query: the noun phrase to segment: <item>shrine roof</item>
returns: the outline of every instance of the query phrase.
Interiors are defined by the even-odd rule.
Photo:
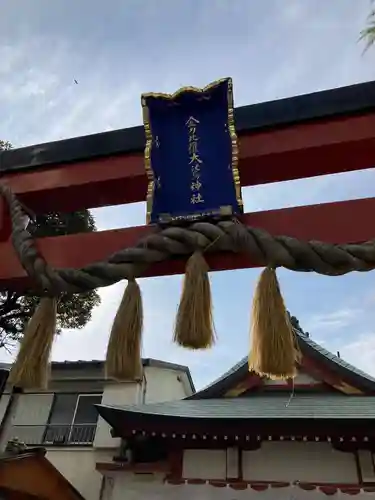
[[[118,406],[97,405],[100,415],[114,428],[119,428],[126,419],[141,422],[152,421],[157,417],[166,423],[171,420],[188,419],[192,421],[198,419],[228,420],[232,419],[241,420],[251,419],[256,420],[325,419],[345,421],[350,420],[375,419],[375,379],[336,356],[315,342],[307,335],[301,331],[295,330],[302,357],[314,361],[323,370],[328,369],[340,383],[327,390],[312,392],[295,391],[291,388],[282,392],[262,392],[252,391],[251,394],[232,397],[226,395],[234,386],[253,374],[248,371],[247,357],[243,359],[206,388],[182,400],[149,404]],[[347,393],[339,391],[347,384],[353,389]]]
[[[114,406],[98,405],[98,410],[101,416],[116,429],[118,421],[122,419],[125,413],[131,414],[138,419],[142,414],[142,418],[153,417],[157,416],[166,418],[170,417],[182,419],[318,419],[375,419],[375,398],[371,396],[349,396],[338,394],[296,394],[292,397],[290,393],[279,395],[255,395],[251,397],[225,398],[198,400],[188,399],[168,402],[116,407]]]
[[[335,117],[356,115],[374,111],[375,107],[375,82],[367,82],[359,84],[266,102],[235,108],[235,117],[236,127],[238,135],[264,130]],[[145,142],[143,125],[129,128],[100,133],[5,151],[0,152],[0,172],[11,172],[42,167],[47,165],[81,161],[106,156],[143,152]]]
[[[343,378],[368,391],[375,391],[375,378],[353,366],[315,342],[307,335],[298,330],[295,330],[299,347],[303,355],[316,359],[322,364],[328,366],[339,374]],[[241,379],[248,370],[248,357],[246,356],[217,379],[206,387],[189,397],[189,399],[200,399],[209,398],[223,391],[233,385],[236,381]]]

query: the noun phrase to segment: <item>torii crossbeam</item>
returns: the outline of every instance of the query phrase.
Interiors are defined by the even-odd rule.
[[[371,168],[374,166],[375,144],[375,81],[347,87],[237,108],[235,114],[240,146],[240,158],[239,167],[242,187]],[[144,135],[142,127],[130,128],[7,151],[0,153],[0,168],[3,183],[7,184],[24,204],[37,214],[52,211],[68,211],[144,201],[147,189],[147,180],[143,164]],[[252,225],[262,227],[274,235],[284,234],[304,240],[320,240],[335,243],[361,242],[373,238],[373,229],[366,219],[375,209],[375,199],[365,199],[245,214],[242,219]],[[89,234],[62,236],[40,240],[39,247],[47,260],[54,267],[73,268],[80,267],[101,259],[122,248],[132,245],[151,229],[145,226]],[[0,288],[8,287],[22,289],[28,286],[28,279],[17,258],[9,240],[10,224],[3,200],[0,206],[0,262],[8,263],[0,268]],[[258,265],[249,256],[220,253],[207,257],[212,270],[219,270],[251,267]],[[184,260],[152,265],[144,276],[170,275],[183,272]],[[356,224],[348,224],[349,219],[355,220]]]

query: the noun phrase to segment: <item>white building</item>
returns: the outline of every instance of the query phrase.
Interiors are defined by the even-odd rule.
[[[47,450],[47,458],[87,500],[100,500],[103,489],[103,477],[96,469],[96,463],[105,461],[112,462],[113,457],[119,454],[120,440],[111,437],[109,425],[100,417],[94,405],[99,404],[113,405],[151,403],[184,398],[195,391],[188,367],[150,359],[143,359],[144,377],[141,383],[120,383],[104,379],[104,363],[99,361],[52,362],[52,376],[48,391],[35,393],[29,392],[14,394],[8,386],[0,401],[0,444],[3,448],[8,441],[15,437],[29,446],[44,446]]]

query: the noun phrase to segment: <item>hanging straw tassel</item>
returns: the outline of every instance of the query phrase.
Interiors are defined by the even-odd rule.
[[[17,357],[12,367],[9,378],[10,383],[17,387],[39,389],[47,389],[49,376],[51,351],[56,329],[57,303],[56,298],[45,297],[42,298],[33,315],[26,326]]]
[[[143,310],[141,292],[137,283],[134,279],[129,281],[114,320],[107,349],[106,362],[106,376],[112,378],[119,380],[133,380],[140,379],[142,375],[141,351],[143,324]]]
[[[205,349],[210,347],[214,344],[215,338],[215,331],[213,322],[212,305],[210,285],[208,274],[209,267],[201,251],[195,251],[187,262],[183,286],[183,290],[177,314],[174,332],[174,341],[178,344],[186,348],[195,349]]]
[[[249,357],[249,369],[263,376],[267,376],[274,379],[283,379],[290,378],[295,376],[298,353],[296,346],[295,337],[284,302],[275,270],[270,268],[265,268],[261,274],[255,292],[252,309],[251,350]]]

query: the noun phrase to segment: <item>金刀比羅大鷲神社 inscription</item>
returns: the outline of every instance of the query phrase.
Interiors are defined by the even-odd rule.
[[[203,89],[186,87],[171,95],[154,93],[142,95],[143,116],[146,137],[145,162],[149,180],[147,214],[149,223],[161,223],[176,220],[198,220],[206,217],[239,215],[242,211],[241,190],[237,166],[238,160],[238,148],[233,115],[233,95],[232,80],[228,78],[213,83]]]

